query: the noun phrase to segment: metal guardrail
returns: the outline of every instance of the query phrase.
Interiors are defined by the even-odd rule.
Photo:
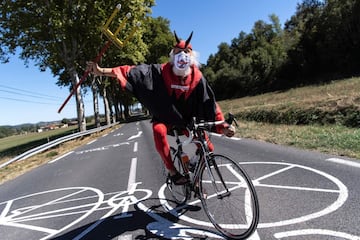
[[[24,160],[34,155],[44,151],[60,144],[64,142],[68,141],[84,136],[92,134],[96,132],[99,132],[110,127],[112,127],[119,123],[115,123],[101,127],[81,132],[76,133],[59,138],[42,145],[35,148],[29,150],[23,153],[4,163],[0,165],[0,169],[16,161],[23,160]]]

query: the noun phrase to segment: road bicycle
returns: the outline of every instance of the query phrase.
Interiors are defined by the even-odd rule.
[[[187,200],[191,198],[193,192],[195,197],[200,199],[202,207],[208,218],[221,235],[228,239],[244,239],[250,236],[256,229],[259,219],[259,207],[258,198],[253,184],[250,178],[243,168],[234,160],[227,156],[210,152],[208,144],[209,136],[208,132],[219,124],[223,124],[225,121],[205,122],[198,122],[194,119],[190,125],[186,127],[187,137],[183,142],[180,138],[184,130],[177,127],[172,128],[172,132],[176,142],[176,147],[170,147],[173,162],[178,171],[189,179],[189,182],[183,185],[176,185],[171,181],[170,177],[167,178],[166,184],[172,196],[178,205],[186,204]],[[195,162],[192,160],[188,161],[181,160],[184,153],[183,146],[194,143],[197,148],[195,158],[199,159]],[[234,123],[237,125],[236,121],[233,115],[229,113],[229,117],[226,122],[230,124]]]

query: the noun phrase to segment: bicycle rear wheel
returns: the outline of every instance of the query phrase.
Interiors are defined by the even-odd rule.
[[[173,198],[177,204],[183,204],[187,201],[190,196],[190,188],[188,184],[182,185],[175,185],[168,177],[166,181],[167,187],[169,190]],[[178,171],[180,173],[184,175],[184,170],[181,161],[177,155],[176,154],[176,149],[172,147],[171,146],[170,151],[171,157],[174,164],[174,165]]]
[[[258,199],[253,185],[250,178],[240,165],[228,157],[221,155],[212,154],[208,161],[210,167],[206,166],[205,162],[203,163],[200,174],[199,183],[200,198],[205,212],[212,223],[219,232],[228,238],[235,239],[243,239],[249,237],[256,229],[259,219],[259,208]]]

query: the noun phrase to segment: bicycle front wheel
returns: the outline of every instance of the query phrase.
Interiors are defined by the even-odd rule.
[[[228,238],[235,239],[243,239],[249,237],[256,229],[259,219],[259,208],[258,199],[254,187],[250,178],[242,167],[230,158],[222,155],[212,154],[208,160],[208,168],[205,162],[202,164],[199,181],[200,198],[205,212],[212,223],[219,232]]]

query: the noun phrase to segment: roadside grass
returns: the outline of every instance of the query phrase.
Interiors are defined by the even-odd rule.
[[[288,145],[304,149],[312,150],[360,159],[360,131],[359,127],[347,127],[340,123],[346,123],[351,126],[360,126],[360,78],[352,78],[348,79],[340,80],[325,85],[309,86],[298,88],[287,90],[289,91],[268,93],[256,96],[223,101],[218,102],[224,113],[231,112],[236,116],[241,124],[236,136],[255,139],[278,144]],[[277,120],[280,115],[289,116],[291,123],[283,124]],[[314,124],[300,124],[304,119],[310,121],[313,119]],[[341,115],[344,109],[348,109],[347,116]],[[299,109],[302,114],[297,116],[295,109]],[[334,121],[334,124],[328,124],[329,119]],[[259,114],[248,115],[249,111]]]
[[[303,149],[310,150],[342,156],[360,159],[360,129],[352,128],[348,128],[343,126],[329,125],[313,125],[309,126],[297,125],[273,124],[250,121],[241,121],[237,130],[236,136],[244,138],[249,138],[272,143],[291,146]]]
[[[341,110],[342,108],[352,106],[360,108],[360,77],[334,81],[328,84],[320,85],[315,85],[296,88],[281,92],[273,92],[255,96],[223,101],[220,102],[224,112],[231,111],[235,113],[237,112],[255,109],[278,109],[284,111],[291,108],[308,109],[321,109],[328,112],[336,110]]]
[[[0,158],[5,157],[9,157],[18,155],[30,149],[58,138],[77,132],[77,126],[72,126],[68,128],[61,128],[53,130],[43,132],[39,133],[35,132],[30,132],[26,134],[9,136],[10,137],[0,138]]]
[[[0,169],[0,184],[7,181],[15,178],[30,170],[57,158],[67,153],[80,146],[84,145],[89,142],[101,136],[109,133],[120,126],[116,125],[116,126],[106,129],[101,132],[96,133],[66,142],[59,145],[53,148],[47,150],[41,153],[35,155],[27,159],[14,162]],[[12,157],[5,157],[0,159],[0,165],[10,160]]]

